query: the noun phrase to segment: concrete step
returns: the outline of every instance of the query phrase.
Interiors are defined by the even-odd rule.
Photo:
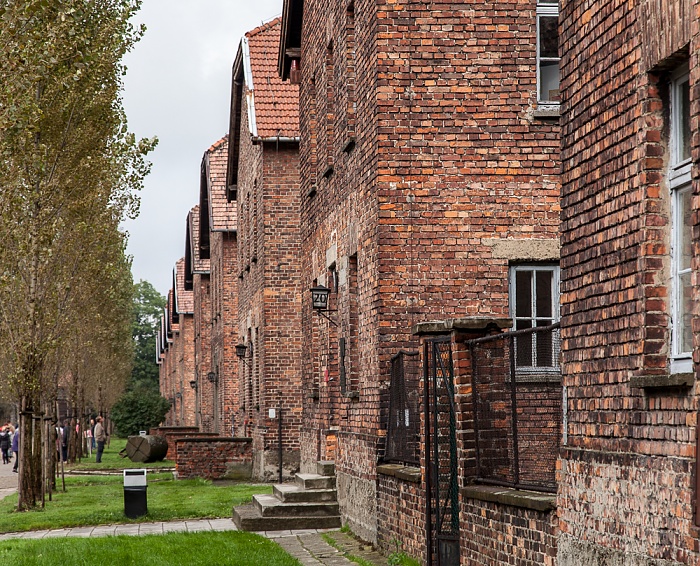
[[[317,461],[317,474],[324,476],[335,476],[335,461]]]
[[[335,489],[335,476],[325,476],[318,474],[307,474],[297,473],[295,476],[295,483],[304,489]]]
[[[341,527],[341,520],[339,515],[335,516],[297,516],[265,517],[260,514],[258,509],[253,503],[239,506],[233,509],[233,521],[239,530],[248,531],[273,531],[303,529],[316,529],[337,528]]]
[[[337,489],[305,489],[297,484],[278,484],[273,487],[273,495],[281,501],[285,503],[306,502],[335,502],[337,499]]]
[[[326,516],[335,516],[339,515],[339,507],[337,502],[309,502],[285,503],[281,501],[273,495],[261,494],[253,495],[253,503],[262,517],[304,517],[311,516],[315,517]]]

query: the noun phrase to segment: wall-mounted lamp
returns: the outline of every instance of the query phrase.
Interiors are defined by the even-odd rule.
[[[189,383],[190,387],[194,390],[196,391],[198,386],[196,380],[190,380]]]
[[[245,359],[246,354],[247,350],[247,346],[243,343],[240,343],[235,346],[235,352],[237,357],[242,361],[244,365],[248,365]]]
[[[208,372],[207,374],[207,378],[210,382],[215,383],[217,380],[217,374],[214,372]]]
[[[322,316],[335,326],[339,325],[327,315],[326,312],[335,312],[328,309],[328,305],[330,292],[329,288],[321,285],[311,288],[310,290],[312,294],[312,308],[318,315]]]

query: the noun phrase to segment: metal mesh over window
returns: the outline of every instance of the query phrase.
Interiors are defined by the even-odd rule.
[[[418,352],[411,352],[401,351],[391,359],[391,373],[388,429],[385,459],[388,461],[419,465],[420,459],[419,435],[420,417],[419,411],[420,389],[420,373]]]
[[[562,393],[559,361],[560,357],[560,343],[559,324],[550,326],[512,332],[470,341],[473,376],[473,401],[477,480],[481,482],[542,491],[556,491],[555,466],[561,439],[562,413]]]

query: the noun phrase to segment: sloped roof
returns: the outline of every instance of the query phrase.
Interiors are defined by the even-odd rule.
[[[237,231],[237,202],[228,202],[226,191],[226,173],[228,154],[228,135],[215,142],[204,154],[204,172],[206,187],[208,210],[209,228],[212,232],[221,231]]]
[[[246,87],[248,95],[249,119],[252,136],[261,139],[284,138],[299,138],[299,86],[282,81],[278,74],[277,65],[277,56],[280,42],[281,18],[277,18],[246,33],[241,43]]]
[[[185,258],[183,257],[177,261],[174,269],[175,285],[175,295],[174,299],[176,312],[180,314],[194,314],[194,296],[193,291],[185,289]]]
[[[191,257],[191,267],[192,273],[201,274],[210,272],[210,260],[201,258],[200,254],[199,239],[200,236],[199,229],[200,218],[199,205],[197,205],[188,213],[188,225],[187,229],[188,243],[186,251]]]

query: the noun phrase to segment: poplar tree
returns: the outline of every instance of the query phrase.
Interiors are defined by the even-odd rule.
[[[124,217],[134,217],[138,208],[137,192],[150,166],[144,157],[155,146],[155,140],[137,140],[128,132],[121,97],[124,68],[121,57],[137,42],[144,30],[134,27],[129,20],[141,5],[139,0],[7,0],[0,6],[0,251],[0,347],[7,359],[6,376],[21,408],[21,427],[19,508],[33,507],[42,494],[42,450],[47,450],[41,424],[50,408],[45,392],[53,389],[58,353],[70,357],[76,354],[76,308],[92,315],[84,321],[109,340],[123,321],[106,316],[89,301],[117,302],[117,280],[124,277],[123,265],[105,263],[103,252],[115,245],[124,253],[117,227]]]

